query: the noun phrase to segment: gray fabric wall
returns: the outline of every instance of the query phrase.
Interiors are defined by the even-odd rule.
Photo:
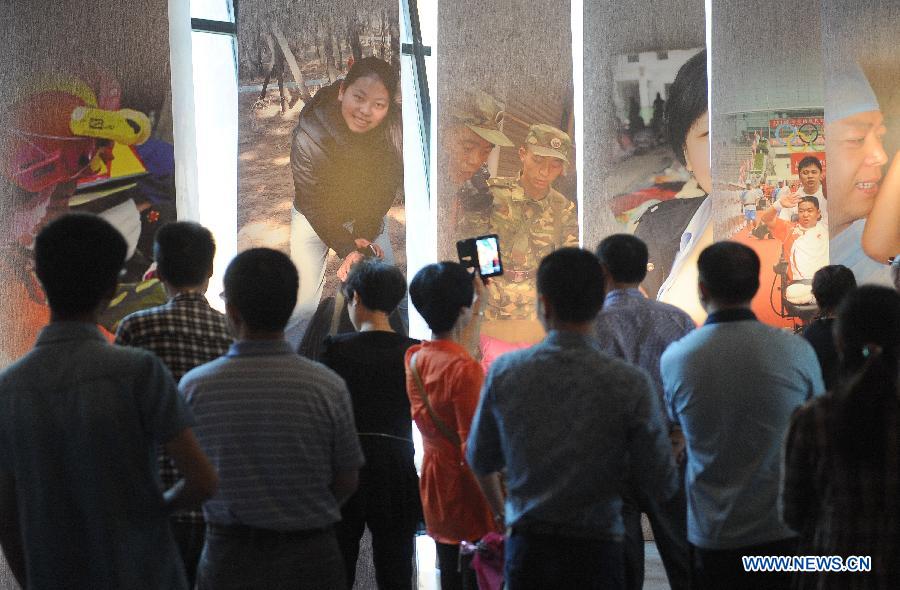
[[[584,196],[583,200],[584,216],[583,245],[591,249],[606,235],[620,231],[620,227],[610,212],[609,201],[616,193],[610,189],[610,178],[617,172],[610,147],[616,144],[616,120],[613,102],[612,71],[615,57],[622,54],[665,49],[687,49],[703,46],[705,42],[705,16],[703,0],[624,0],[620,2],[584,2],[584,133],[583,158]]]
[[[900,84],[896,83],[900,75],[900,61],[897,49],[897,39],[900,32],[900,7],[895,0],[821,0],[824,67],[828,70],[834,70],[843,60],[856,59],[864,71],[879,101],[888,131],[884,139],[885,149],[890,157],[900,149]]]
[[[747,13],[748,5],[740,0],[718,0],[712,4],[711,59],[711,141],[715,230],[716,239],[728,239],[733,229],[729,224],[729,217],[734,209],[733,202],[726,207],[719,192],[726,183],[737,179],[735,172],[736,158],[725,144],[729,134],[728,113],[803,108],[820,108],[824,106],[820,9],[818,0],[801,4],[784,3],[777,0],[762,0],[754,5],[752,16]]]
[[[33,87],[39,84],[43,74],[66,71],[81,64],[94,63],[107,69],[120,82],[122,106],[158,115],[162,108],[170,108],[166,99],[170,92],[168,17],[168,0],[77,0],[73,2],[7,2],[0,13],[0,127],[7,134],[16,127],[16,121],[10,121],[10,105],[28,94]],[[23,293],[22,282],[4,276],[0,286],[0,367],[18,354],[34,340],[35,324],[41,324],[42,314],[20,304]],[[19,259],[11,260],[5,253],[13,239],[12,219],[21,213],[30,195],[16,189],[4,178],[0,178],[0,247],[0,266],[6,276],[24,266]],[[172,142],[171,117],[166,116],[167,128],[159,138]],[[4,140],[4,133],[0,133],[0,145]]]
[[[440,150],[442,135],[448,124],[443,113],[465,101],[466,91],[473,88],[483,90],[506,104],[506,111],[528,124],[545,123],[568,131],[572,109],[572,66],[570,8],[568,0],[551,4],[522,0],[500,0],[487,3],[475,0],[456,0],[439,2],[438,29],[439,39],[437,77],[439,101],[437,105],[437,199],[449,198],[450,186],[446,179],[446,161]],[[501,147],[499,176],[514,176],[518,170],[517,148]],[[440,216],[438,222],[438,253],[454,252],[455,239]],[[506,130],[514,143],[522,142],[527,131],[526,125],[507,121]],[[573,165],[568,178],[557,179],[556,187],[573,180],[575,171]]]

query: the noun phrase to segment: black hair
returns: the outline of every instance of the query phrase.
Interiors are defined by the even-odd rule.
[[[36,237],[34,251],[36,273],[42,285],[51,310],[62,317],[69,317],[94,310],[115,287],[127,256],[127,242],[118,230],[105,220],[95,215],[82,213],[73,213],[57,218],[42,229]]]
[[[471,307],[474,294],[473,277],[461,264],[454,262],[441,262],[424,266],[412,279],[409,289],[410,297],[415,307],[434,333],[444,333],[452,329],[458,318],[461,307]]]
[[[596,254],[602,264],[606,269],[614,281],[621,283],[640,283],[647,275],[648,249],[646,245],[641,239],[629,234],[620,233],[609,236],[602,240],[597,247]]]
[[[367,308],[374,311],[380,311],[390,315],[406,294],[406,281],[402,272],[395,266],[373,258],[369,258],[354,264],[341,288],[346,299],[351,300],[355,293],[359,294],[361,303]]]
[[[379,79],[383,84],[387,90],[389,97],[389,106],[392,111],[396,108],[395,101],[399,83],[399,75],[395,68],[385,61],[376,57],[367,57],[355,62],[342,82],[345,89],[351,85],[357,80],[364,77],[373,76]]]
[[[163,225],[156,233],[154,239],[154,256],[160,277],[177,288],[199,285],[208,279],[212,270],[216,247],[212,233],[200,224],[188,221],[180,221]]]
[[[272,331],[279,331],[283,330],[295,306],[299,284],[298,273],[292,261],[284,253],[268,248],[253,248],[238,254],[227,267],[224,277],[225,298],[227,303],[235,307],[248,327],[255,330]]]
[[[808,167],[810,165],[814,165],[818,168],[821,173],[822,169],[822,163],[817,157],[813,156],[807,156],[802,159],[798,162],[797,168],[798,172],[804,168]]]
[[[863,285],[849,294],[839,308],[836,330],[840,343],[842,369],[845,380],[838,388],[839,413],[836,423],[838,448],[849,461],[870,465],[877,469],[883,468],[886,454],[885,441],[887,425],[895,422],[900,408],[900,293],[883,286]]]
[[[578,323],[592,320],[602,308],[605,295],[605,282],[601,262],[592,252],[577,248],[561,248],[544,257],[539,265],[537,277],[537,292],[546,298],[553,309],[556,320]]]
[[[819,201],[817,197],[810,195],[806,195],[800,198],[798,205],[799,208],[799,203],[807,202],[812,203],[818,210],[820,207]]]
[[[669,143],[677,159],[684,165],[686,161],[684,153],[687,135],[693,125],[708,109],[707,69],[705,48],[685,62],[679,70],[669,90],[666,105],[666,118],[667,132]]]
[[[829,265],[821,268],[815,272],[812,281],[812,292],[821,311],[828,312],[834,311],[842,301],[857,285],[853,272],[844,265]]]
[[[752,249],[742,244],[731,241],[722,241],[710,245],[701,252],[697,262],[700,282],[705,286],[710,297],[716,301],[725,304],[741,304],[751,301],[759,287],[760,259]]]

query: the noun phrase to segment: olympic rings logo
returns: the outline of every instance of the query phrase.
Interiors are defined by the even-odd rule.
[[[788,122],[777,125],[773,135],[776,140],[783,143],[790,153],[799,152],[814,151],[811,146],[815,140],[819,138],[819,131],[817,125],[810,123],[804,123],[798,127]]]

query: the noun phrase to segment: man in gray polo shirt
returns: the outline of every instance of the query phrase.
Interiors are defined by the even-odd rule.
[[[781,521],[778,508],[783,445],[793,410],[824,390],[821,370],[813,348],[802,338],[758,322],[749,305],[759,286],[760,261],[754,250],[735,242],[719,242],[705,249],[698,258],[700,300],[709,315],[704,325],[670,346],[661,356],[661,370],[666,401],[672,419],[678,421],[684,433],[688,459],[685,478],[688,513],[688,540],[692,546],[692,586],[697,589],[789,589],[790,573],[744,573],[742,555],[790,555],[796,551],[796,534]]]
[[[487,377],[468,441],[467,458],[472,470],[483,479],[506,468],[508,491],[504,514],[511,533],[505,546],[508,588],[624,588],[622,492],[631,473],[635,486],[664,500],[676,491],[677,479],[666,425],[648,374],[600,351],[593,336],[595,316],[603,304],[604,278],[600,262],[591,252],[565,247],[542,259],[537,275],[538,315],[548,332],[545,340],[530,349],[509,353],[496,360]],[[496,487],[482,484],[492,508],[504,506]]]
[[[197,418],[197,437],[221,475],[218,495],[203,506],[208,532],[198,571],[198,589],[226,590],[233,588],[304,588],[339,589],[344,587],[344,569],[333,526],[340,518],[340,506],[355,490],[363,458],[354,423],[349,394],[342,379],[330,369],[297,355],[284,338],[284,328],[294,307],[298,285],[297,269],[286,255],[270,249],[258,248],[245,251],[232,260],[224,276],[226,315],[237,339],[225,356],[188,372],[179,384]]]

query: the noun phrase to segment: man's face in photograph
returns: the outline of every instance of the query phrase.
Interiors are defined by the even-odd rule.
[[[809,164],[798,170],[798,175],[802,186],[806,194],[813,195],[819,190],[821,183],[821,170],[814,164]]]
[[[889,160],[881,142],[886,132],[881,111],[869,111],[852,115],[830,123],[826,132],[828,140],[829,164],[828,183],[829,221],[832,226],[832,235],[840,232],[856,220],[867,217],[872,208],[879,189],[883,165]]]

